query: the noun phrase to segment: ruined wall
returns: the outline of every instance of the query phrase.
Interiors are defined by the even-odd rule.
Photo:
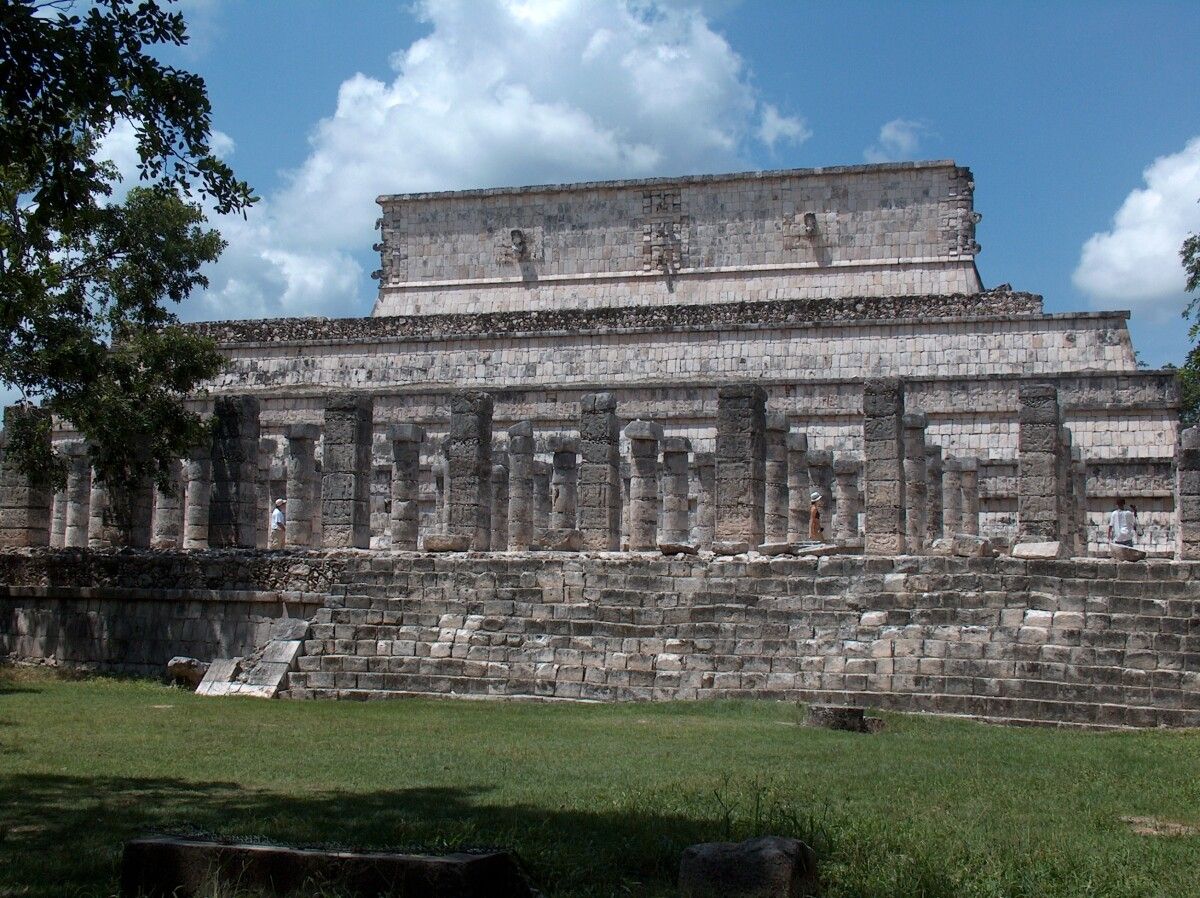
[[[403,195],[380,196],[381,264],[376,316],[675,304],[770,299],[782,296],[826,297],[978,291],[972,178],[969,170],[944,161]]]
[[[13,631],[14,620],[59,621],[60,632],[79,620],[121,622],[138,609],[131,601],[118,613],[102,612],[79,584],[105,570],[136,579],[165,588],[173,576],[256,590],[278,602],[327,596],[290,684],[292,697],[364,698],[419,693],[627,700],[757,697],[816,700],[1010,720],[1107,726],[1200,725],[1200,564],[1175,562],[1037,561],[924,557],[741,560],[669,559],[650,554],[617,558],[549,553],[486,555],[223,553],[77,553],[29,550],[0,554],[5,590],[0,596],[0,649],[29,658],[48,645]],[[183,619],[198,595],[161,593],[156,601],[177,605],[172,619]],[[121,652],[141,651],[128,639],[100,663],[120,670]],[[149,661],[138,655],[127,669],[151,671]],[[13,588],[28,583],[50,591],[45,596]],[[102,643],[76,640],[76,656]]]

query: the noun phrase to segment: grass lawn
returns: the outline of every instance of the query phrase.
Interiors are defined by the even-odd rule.
[[[888,716],[885,732],[872,736],[809,730],[796,706],[768,702],[596,705],[417,700],[362,704],[201,698],[156,684],[108,679],[66,680],[42,672],[0,668],[0,896],[113,896],[121,842],[144,831],[185,830],[357,847],[495,845],[515,847],[538,886],[551,896],[673,896],[679,853],[688,844],[771,832],[809,838],[820,854],[826,896],[1030,896],[1194,896],[1200,893],[1200,732],[1092,733],[994,727],[960,721]],[[1181,823],[1171,834],[1135,833],[1129,817],[1152,818],[1141,829]]]

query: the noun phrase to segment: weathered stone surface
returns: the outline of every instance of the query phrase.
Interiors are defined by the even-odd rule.
[[[763,543],[764,520],[766,444],[766,393],[760,385],[722,386],[718,391],[716,450],[716,516],[715,539],[720,542],[746,542],[754,546]]]
[[[682,437],[666,437],[662,442],[662,490],[663,500],[661,537],[659,542],[682,544],[687,543],[690,535],[689,480],[689,455],[691,448],[691,441]]]
[[[614,551],[620,549],[621,505],[621,487],[619,469],[620,424],[616,413],[617,401],[613,393],[592,393],[581,397],[579,424],[580,437],[579,448],[580,453],[579,474],[580,494],[578,510],[579,527],[585,549],[595,551]]]
[[[433,898],[532,898],[533,894],[513,854],[502,852],[425,855],[305,849],[157,836],[133,840],[125,844],[121,864],[121,898],[184,898],[234,889],[272,895],[302,895],[315,889],[357,898],[373,898],[380,895],[418,895]]]
[[[583,548],[583,541],[581,532],[575,528],[550,528],[542,539],[542,547],[548,551],[577,552]]]
[[[1039,542],[1021,542],[1014,545],[1011,553],[1013,558],[1022,559],[1055,559],[1063,556],[1063,547],[1060,541],[1043,541]]]
[[[677,543],[659,542],[658,547],[659,551],[665,556],[682,555],[697,555],[699,551],[697,547],[693,545],[684,543]]]
[[[863,489],[866,511],[864,552],[877,555],[902,554],[906,549],[905,518],[906,499],[903,460],[905,456],[902,419],[904,415],[904,390],[902,382],[895,378],[870,378],[865,383],[863,395],[864,482]]]
[[[210,665],[195,658],[180,656],[171,657],[166,668],[168,676],[172,681],[186,685],[193,689],[198,687],[208,670]]]
[[[958,533],[953,536],[951,550],[954,555],[962,557],[991,557],[996,554],[990,541],[975,534],[967,533]]]
[[[760,555],[769,556],[794,555],[799,547],[795,544],[790,542],[772,542],[759,545],[756,550]]]
[[[1147,556],[1146,552],[1135,548],[1114,543],[1110,543],[1110,556],[1115,559],[1120,561],[1131,562],[1143,561]]]
[[[864,733],[877,731],[878,725],[872,725],[872,718],[866,718],[864,708],[813,703],[807,707],[806,721],[809,726],[828,729]]]
[[[658,456],[660,443],[663,439],[663,428],[656,423],[638,420],[626,425],[624,432],[630,446],[629,518],[629,550],[634,551],[649,551],[657,548],[658,512],[659,508],[659,477]],[[684,542],[676,535],[672,542]]]
[[[459,552],[469,551],[472,547],[472,537],[464,534],[431,534],[424,535],[424,551],[434,553]]]
[[[679,889],[681,898],[805,898],[816,893],[818,882],[817,860],[811,849],[799,840],[772,836],[764,836],[737,843],[708,843],[691,846],[684,851],[680,863]]]
[[[462,391],[452,394],[450,401],[450,428],[446,443],[447,461],[447,535],[468,537],[472,549],[483,551],[489,549],[491,530],[490,507],[490,480],[493,402],[489,393]]]
[[[260,407],[258,398],[246,396],[221,396],[214,402],[212,443],[210,455],[212,476],[208,507],[208,545],[215,547],[256,547],[260,525],[257,512],[258,453],[260,438]]]
[[[0,547],[46,546],[50,544],[50,520],[52,496],[45,486],[31,481],[29,477],[19,471],[14,461],[9,459],[6,445],[9,432],[21,418],[45,418],[47,414],[37,407],[27,406],[9,406],[4,409],[4,433],[0,435],[0,479]],[[47,429],[44,442],[49,444],[49,433]]]
[[[712,550],[716,556],[730,556],[744,554],[748,553],[751,548],[749,541],[743,540],[715,540],[712,545]]]

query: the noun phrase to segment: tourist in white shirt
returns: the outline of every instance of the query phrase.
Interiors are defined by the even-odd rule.
[[[1117,498],[1116,503],[1117,507],[1110,515],[1108,530],[1109,541],[1120,545],[1132,547],[1137,534],[1137,522],[1135,513],[1125,508],[1125,502],[1124,498]]]
[[[269,547],[273,549],[282,549],[284,545],[285,524],[284,499],[277,499],[270,516]]]

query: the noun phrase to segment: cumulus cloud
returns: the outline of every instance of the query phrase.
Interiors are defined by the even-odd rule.
[[[927,127],[922,121],[898,118],[885,123],[880,130],[877,142],[863,151],[866,162],[877,163],[914,159],[919,149],[921,139],[927,131]]]
[[[1074,284],[1098,303],[1121,302],[1158,317],[1177,314],[1184,306],[1185,275],[1178,252],[1186,236],[1200,229],[1200,137],[1195,137],[1179,152],[1157,158],[1143,172],[1144,187],[1131,191],[1113,217],[1112,228],[1094,234],[1083,244],[1079,263],[1073,275]]]
[[[713,30],[701,8],[672,0],[423,0],[416,9],[430,32],[390,58],[395,77],[386,81],[358,74],[341,84],[334,112],[313,127],[308,157],[248,217],[218,222],[231,246],[212,274],[212,288],[186,313],[194,317],[293,314],[361,314],[369,310],[372,287],[355,258],[374,242],[375,196],[386,193],[691,173],[746,167],[755,147],[802,143],[810,134],[803,120],[762,101],[752,87],[742,58]]]

